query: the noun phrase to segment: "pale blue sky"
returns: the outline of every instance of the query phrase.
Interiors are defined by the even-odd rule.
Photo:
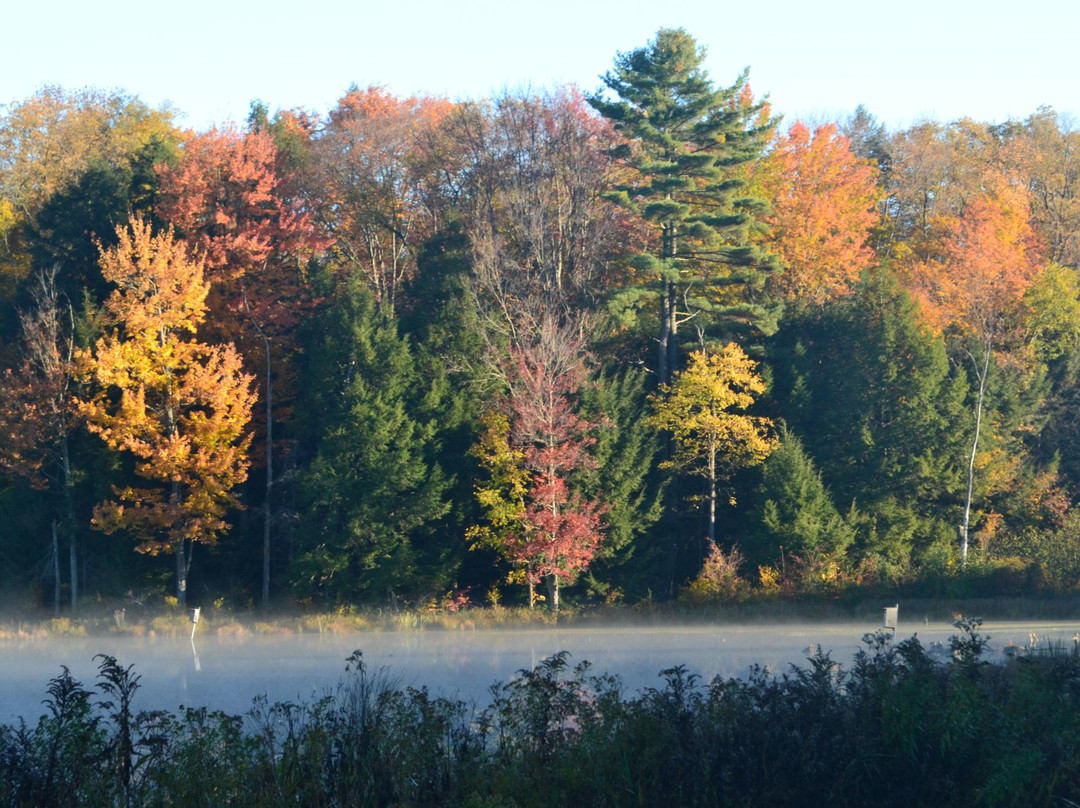
[[[187,115],[181,121],[196,128],[245,118],[252,99],[263,99],[272,109],[298,107],[324,113],[350,84],[385,84],[392,92],[437,94],[456,99],[488,96],[504,87],[548,87],[565,81],[593,91],[616,53],[644,45],[659,27],[683,26],[709,50],[707,66],[715,82],[729,85],[746,65],[756,92],[766,92],[788,122],[800,117],[818,121],[845,117],[859,102],[895,129],[925,116],[945,120],[966,116],[990,122],[1028,115],[1044,104],[1071,115],[1080,114],[1080,64],[1075,43],[1080,27],[1080,1],[1042,0],[1007,4],[998,0],[908,0],[904,2],[780,0],[761,3],[687,0],[548,0],[527,4],[503,0],[352,0],[308,0],[290,3],[201,0],[167,4],[146,0],[18,1],[4,11],[0,104],[24,99],[45,83],[127,90],[155,107],[167,101]]]

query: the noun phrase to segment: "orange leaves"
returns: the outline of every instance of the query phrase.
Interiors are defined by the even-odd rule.
[[[960,215],[944,220],[941,258],[918,263],[908,270],[909,286],[922,301],[928,317],[940,328],[954,326],[979,338],[997,342],[1010,324],[1016,324],[1009,316],[1019,312],[1024,294],[1037,277],[1043,263],[1030,225],[1027,195],[1017,187],[1005,185],[969,201]]]
[[[867,245],[867,235],[877,219],[875,208],[882,196],[875,186],[873,168],[852,154],[848,140],[838,133],[834,125],[820,127],[812,135],[802,123],[796,123],[776,144],[773,150],[757,169],[757,178],[773,206],[773,213],[765,219],[772,229],[770,246],[785,264],[785,272],[773,278],[773,285],[784,297],[818,305],[847,293],[858,276],[873,261],[873,253]]]
[[[93,352],[79,355],[83,374],[95,383],[97,395],[80,405],[90,428],[111,447],[134,456],[136,474],[151,483],[151,487],[116,489],[117,501],[104,503],[95,511],[95,524],[106,533],[125,528],[141,539],[140,551],[152,553],[176,548],[182,540],[213,542],[226,527],[224,515],[236,501],[230,491],[247,477],[249,435],[244,435],[254,398],[251,377],[243,372],[240,357],[232,346],[214,347],[197,342],[192,336],[205,315],[206,285],[201,266],[170,233],[153,236],[149,224],[136,219],[129,230],[118,229],[119,244],[101,254],[103,275],[117,287],[104,305],[111,331],[98,341]]]
[[[266,132],[239,133],[230,129],[210,131],[196,136],[184,144],[183,160],[175,169],[162,166],[158,169],[162,184],[160,211],[179,231],[204,262],[212,280],[237,278],[251,267],[264,261],[274,252],[304,249],[317,241],[308,214],[283,197],[278,169],[279,153],[271,135]]]
[[[205,301],[209,288],[203,277],[202,263],[189,258],[185,247],[169,233],[153,236],[149,222],[136,218],[129,228],[117,227],[118,244],[113,248],[103,252],[99,263],[104,279],[118,287],[105,303],[106,316],[112,325],[122,325],[128,335],[149,334],[153,339],[160,330],[194,332],[205,315]]]

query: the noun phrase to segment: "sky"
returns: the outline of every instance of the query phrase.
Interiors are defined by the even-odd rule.
[[[19,102],[46,84],[128,91],[151,106],[172,105],[182,124],[198,129],[245,120],[252,100],[262,100],[271,110],[299,108],[322,114],[351,86],[378,84],[399,95],[442,95],[454,100],[487,98],[504,90],[547,89],[566,82],[594,92],[617,53],[644,46],[660,27],[684,27],[708,52],[706,66],[715,84],[729,86],[746,66],[754,92],[766,95],[789,124],[798,118],[813,123],[845,119],[860,103],[893,130],[926,118],[948,121],[963,117],[992,122],[1025,117],[1046,105],[1072,118],[1080,114],[1080,65],[1074,41],[1080,26],[1080,1],[1034,0],[1021,4],[992,0],[908,0],[904,2],[777,0],[731,2],[727,0],[545,0],[528,4],[505,0],[318,0],[287,3],[245,0],[194,0],[168,4],[134,0],[42,0],[12,4],[4,13],[0,104]]]

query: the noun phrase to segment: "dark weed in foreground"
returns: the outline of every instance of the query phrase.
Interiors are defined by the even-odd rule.
[[[884,633],[868,635],[850,670],[843,670],[823,653],[779,676],[757,668],[747,679],[703,683],[680,666],[662,672],[663,686],[626,696],[615,677],[591,675],[586,662],[571,669],[562,653],[492,689],[492,705],[481,711],[410,688],[401,690],[366,670],[359,651],[348,660],[347,678],[333,695],[305,704],[258,702],[245,718],[194,708],[175,713],[132,711],[139,678],[111,658],[101,656],[96,697],[64,671],[48,685],[47,714],[34,726],[0,727],[0,804],[12,806],[518,806],[971,806],[1071,805],[1080,802],[1080,653],[1058,647],[997,666],[983,660],[986,644],[977,620],[963,620],[948,663],[936,662],[915,638],[894,644]]]

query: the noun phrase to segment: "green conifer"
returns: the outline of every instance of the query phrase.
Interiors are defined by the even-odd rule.
[[[658,233],[657,248],[632,260],[646,282],[626,292],[624,306],[646,299],[659,303],[659,382],[667,383],[677,369],[678,327],[691,318],[702,332],[719,331],[724,338],[775,331],[777,312],[766,305],[762,295],[765,280],[778,264],[749,239],[767,205],[748,193],[745,168],[763,153],[771,127],[764,104],[752,100],[745,71],[731,87],[716,89],[702,65],[706,53],[684,29],[661,29],[646,47],[617,55],[614,67],[602,79],[615,98],[601,92],[588,99],[629,141],[619,152],[633,170],[631,180],[614,191],[610,197],[640,214]]]

